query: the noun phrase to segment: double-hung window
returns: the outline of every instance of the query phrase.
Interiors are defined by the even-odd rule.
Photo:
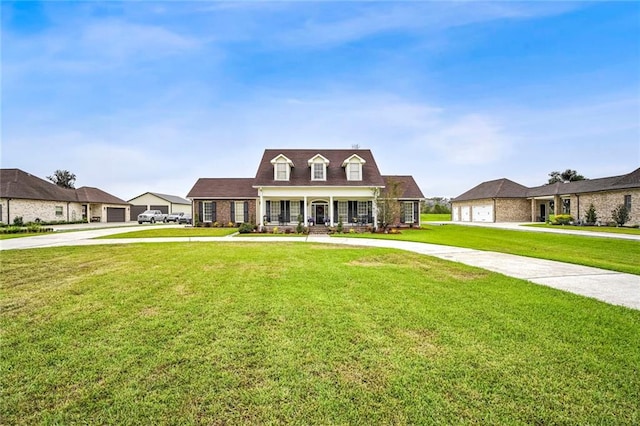
[[[291,201],[290,204],[290,220],[293,221],[297,222],[300,215],[300,203],[297,201]]]
[[[326,180],[325,177],[325,164],[316,162],[317,163],[313,163],[312,168],[313,166],[313,180]]]
[[[281,205],[280,201],[272,201],[270,204],[270,214],[271,220],[272,222],[279,221],[281,212]]]
[[[362,180],[361,175],[361,164],[356,162],[351,162],[349,163],[348,164],[348,180],[353,181],[358,181]]]
[[[284,162],[279,162],[275,164],[276,170],[276,180],[288,180],[287,174],[288,164]]]
[[[625,195],[624,198],[624,204],[628,212],[629,211],[630,213],[632,205],[631,200],[631,195]]]
[[[242,201],[237,201],[235,202],[234,211],[235,215],[234,222],[237,223],[241,223],[245,222],[244,213],[244,202]]]
[[[210,202],[203,202],[203,222],[212,222],[214,221],[213,212],[213,202],[208,201]]]
[[[342,221],[343,223],[347,223],[349,222],[348,215],[348,202],[346,201],[339,201],[338,204],[338,213],[339,221]]]
[[[56,217],[60,217],[63,216],[63,206],[55,206],[55,215]]]

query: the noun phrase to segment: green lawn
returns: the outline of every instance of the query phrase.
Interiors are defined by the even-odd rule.
[[[438,221],[451,221],[451,214],[423,214],[425,213],[421,214],[421,222]]]
[[[640,311],[610,305],[477,269],[401,251],[287,243],[275,244],[174,243],[58,248],[3,252],[0,321],[0,424],[401,424],[638,424],[640,420]]]
[[[617,227],[599,226],[563,226],[544,224],[529,224],[525,225],[525,226],[570,231],[575,230],[604,233],[615,233],[619,234],[640,235],[640,228]]]
[[[516,231],[500,229],[446,224],[439,226],[425,226],[421,229],[407,229],[396,235],[388,234],[349,234],[339,235],[357,238],[377,238],[402,240],[447,245],[499,252],[578,264],[640,275],[640,241],[624,240],[620,239],[545,233],[530,231]]]
[[[44,232],[36,232],[38,233],[30,232],[26,232],[24,233],[6,234],[0,233],[0,240],[19,238],[34,236],[45,235],[52,234],[52,232],[42,233]]]
[[[148,229],[117,234],[101,237],[98,239],[138,238],[174,237],[218,237],[231,235],[237,232],[239,228],[169,228],[157,227],[159,228]]]

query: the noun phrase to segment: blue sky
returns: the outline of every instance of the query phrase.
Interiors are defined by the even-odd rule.
[[[76,186],[96,186],[126,200],[148,191],[185,196],[198,177],[253,177],[264,148],[349,148],[355,144],[372,150],[383,174],[412,174],[426,196],[456,196],[485,180],[506,177],[528,186],[544,184],[550,171],[571,168],[590,178],[625,174],[640,167],[640,2],[152,2],[2,2],[2,90],[1,167],[19,168],[43,178],[62,168],[77,174]]]

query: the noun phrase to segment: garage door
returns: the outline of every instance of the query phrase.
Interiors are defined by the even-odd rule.
[[[147,210],[147,206],[145,205],[132,205],[130,209],[130,220],[133,221],[137,221],[137,216]]]
[[[484,205],[480,206],[474,206],[472,212],[472,218],[474,222],[493,222],[493,210],[492,205]]]
[[[466,222],[470,222],[471,220],[471,207],[469,206],[462,206],[461,209],[461,221]]]
[[[459,217],[459,209],[458,207],[454,207],[452,210],[452,221],[457,222],[460,220]]]
[[[125,215],[126,209],[124,208],[119,208],[107,207],[107,222],[125,222]]]
[[[169,206],[167,205],[152,205],[151,204],[150,209],[155,210],[159,210],[164,214],[168,214],[169,212]]]

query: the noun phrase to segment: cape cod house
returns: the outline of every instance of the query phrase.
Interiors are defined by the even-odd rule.
[[[21,217],[24,223],[37,221],[48,222],[74,222],[78,221],[113,222],[126,222],[129,215],[129,204],[123,200],[97,188],[91,187],[82,187],[75,189],[69,189],[63,188],[14,167],[13,169],[0,169],[0,221],[8,224],[12,223],[16,217]]]
[[[550,215],[569,214],[577,221],[583,221],[589,207],[592,203],[601,222],[612,222],[611,211],[620,204],[624,204],[629,211],[631,224],[640,224],[640,168],[625,175],[570,182],[561,182],[529,188],[505,178],[482,183],[452,200],[452,220],[460,222],[538,222],[548,220]]]
[[[364,149],[266,149],[263,155],[254,178],[200,178],[186,197],[193,201],[194,217],[196,222],[228,224],[253,223],[263,226],[297,225],[300,220],[305,226],[323,225],[334,226],[341,222],[345,225],[378,226],[377,200],[384,196],[384,192],[389,180],[397,181],[401,190],[397,197],[402,207],[398,222],[408,225],[420,225],[420,202],[424,197],[412,176],[382,176],[371,151]]]

